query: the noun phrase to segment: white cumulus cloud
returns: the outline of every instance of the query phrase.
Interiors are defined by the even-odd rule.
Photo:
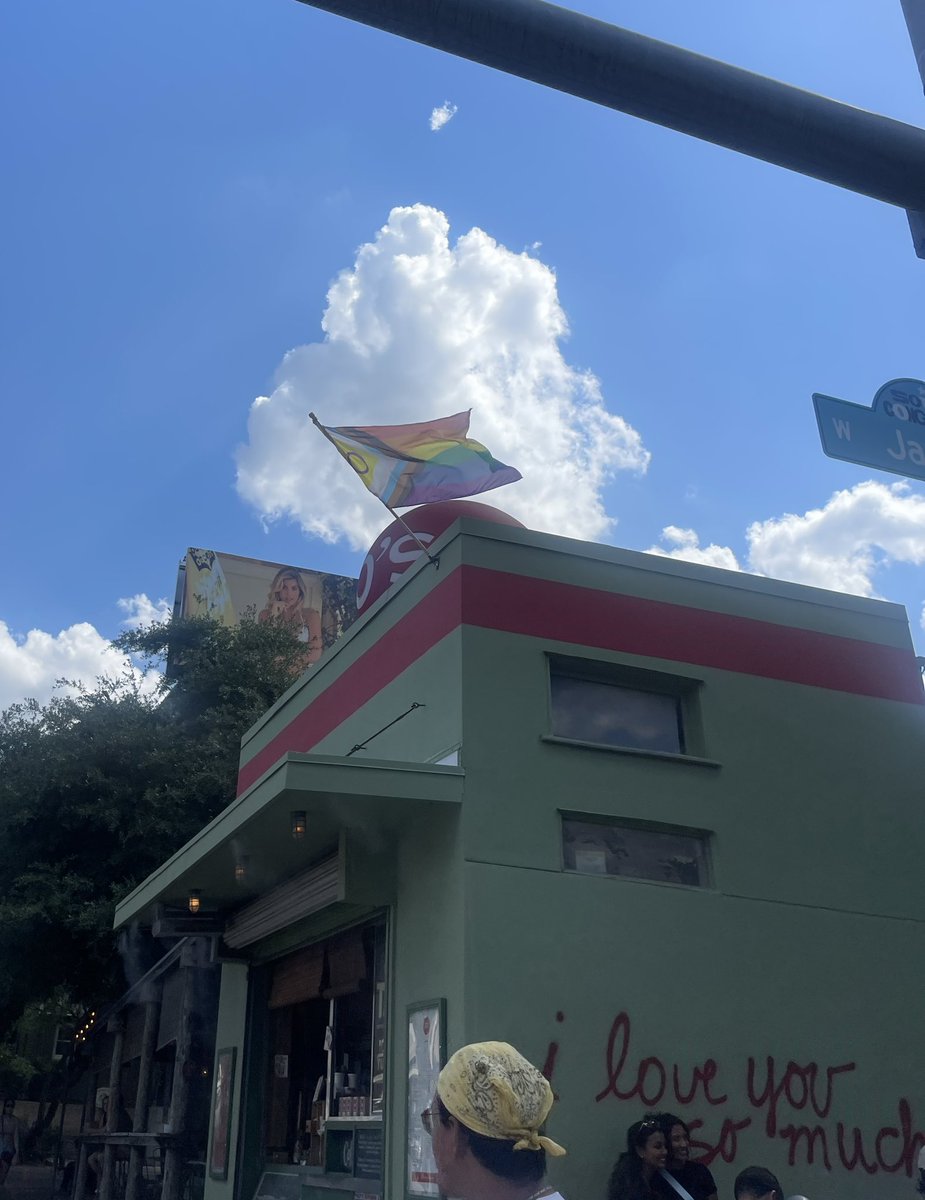
[[[877,569],[894,561],[919,565],[925,562],[925,497],[911,493],[908,484],[900,481],[891,485],[868,481],[834,494],[825,506],[799,515],[789,514],[750,525],[747,531],[750,569],[766,575],[865,596],[877,595],[874,578]]]
[[[6,622],[0,620],[0,710],[30,698],[44,705],[55,694],[68,695],[76,693],[82,687],[92,689],[99,677],[121,678],[130,672],[145,694],[154,694],[161,677],[155,669],[145,673],[127,656],[114,649],[109,640],[88,622],[76,623],[54,634],[36,628],[22,635],[14,632]],[[170,618],[172,609],[166,598],[153,602],[142,592],[132,597],[117,599],[117,607],[126,615],[120,624],[127,629]]]
[[[153,622],[164,622],[172,617],[172,606],[166,598],[161,598],[153,603],[144,592],[128,598],[120,598],[117,602],[118,608],[127,615],[120,624],[127,629],[135,629]]]
[[[267,520],[291,517],[308,533],[332,542],[345,537],[355,549],[365,549],[387,521],[387,514],[307,418],[312,409],[325,425],[386,424],[419,421],[472,408],[471,435],[523,474],[523,481],[481,497],[535,528],[600,541],[615,525],[603,505],[602,490],[618,470],[645,472],[650,458],[638,433],[623,418],[607,411],[596,376],[566,363],[560,344],[568,331],[552,270],[530,254],[512,252],[476,227],[451,244],[446,216],[430,206],[396,207],[374,241],[361,246],[353,263],[331,285],[322,322],[325,340],[290,350],[278,369],[275,390],[253,402],[248,423],[249,442],[237,452],[237,490]]]
[[[925,497],[911,492],[909,484],[901,481],[888,485],[870,480],[835,493],[825,505],[800,515],[791,513],[752,523],[745,532],[747,547],[744,568],[751,573],[863,596],[879,596],[875,575],[892,563],[925,564]],[[664,529],[661,540],[669,546],[652,546],[648,552],[679,559],[735,569],[740,567],[733,549],[714,544],[701,548],[696,531],[670,526]],[[925,609],[921,621],[925,629]]]
[[[439,107],[435,107],[432,111],[429,122],[431,131],[436,132],[440,130],[451,120],[458,110],[456,105],[446,100],[443,105]]]
[[[128,669],[133,669],[127,658],[112,649],[108,640],[100,635],[93,625],[85,622],[75,624],[55,634],[35,629],[22,636],[16,636],[5,622],[0,621],[0,709],[32,697],[43,704],[51,698],[58,680],[65,679],[91,688],[98,677],[104,675],[119,677]],[[59,689],[62,694],[73,694],[77,689],[72,686]]]
[[[657,555],[732,570],[741,570],[735,553],[728,547],[711,544],[704,547],[700,547],[698,534],[693,529],[686,529],[675,526],[668,526],[663,529],[661,537],[668,547],[660,546],[650,547],[648,552]]]

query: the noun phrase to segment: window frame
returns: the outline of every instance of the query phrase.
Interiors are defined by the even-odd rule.
[[[720,765],[706,756],[701,700],[704,682],[700,677],[643,668],[616,661],[545,652],[547,700],[547,732],[540,739],[545,742],[605,751],[611,753],[714,766]],[[608,685],[628,690],[670,697],[676,700],[680,751],[669,751],[568,737],[554,731],[554,717],[553,681],[556,676]]]
[[[700,892],[715,892],[714,849],[714,832],[703,828],[666,822],[559,808],[558,812],[559,818],[559,837],[560,869],[564,874],[603,879],[620,880],[633,884],[641,883]],[[695,884],[641,875],[623,874],[615,872],[602,872],[584,871],[567,865],[565,859],[565,827],[567,821],[571,821],[603,826],[611,829],[635,831],[698,839],[702,846],[703,881]]]

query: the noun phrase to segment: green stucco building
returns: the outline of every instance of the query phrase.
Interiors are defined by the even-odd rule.
[[[436,1195],[420,1120],[444,1051],[473,1040],[508,1039],[549,1073],[558,1098],[549,1132],[570,1150],[551,1178],[571,1200],[601,1200],[627,1125],[649,1108],[674,1110],[695,1127],[695,1140],[728,1199],[734,1174],[750,1162],[768,1166],[811,1200],[896,1200],[913,1195],[916,1154],[925,1141],[925,1090],[920,1033],[925,971],[925,896],[921,885],[924,692],[902,607],[468,519],[458,520],[431,548],[440,565],[420,559],[250,731],[242,747],[239,794],[226,810],[119,906],[116,924],[169,922],[195,893],[221,969],[206,1200],[319,1200]]]

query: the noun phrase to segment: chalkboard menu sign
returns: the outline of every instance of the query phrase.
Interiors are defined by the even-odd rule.
[[[374,1128],[356,1128],[355,1133],[355,1147],[354,1176],[360,1179],[381,1180],[383,1171],[383,1140],[381,1127]]]

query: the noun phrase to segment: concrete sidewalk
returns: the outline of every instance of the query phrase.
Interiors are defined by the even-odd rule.
[[[3,1187],[0,1187],[0,1200],[50,1200],[52,1195],[53,1177],[53,1169],[50,1165],[33,1163],[17,1164],[11,1169]],[[55,1183],[60,1185],[60,1172]]]

